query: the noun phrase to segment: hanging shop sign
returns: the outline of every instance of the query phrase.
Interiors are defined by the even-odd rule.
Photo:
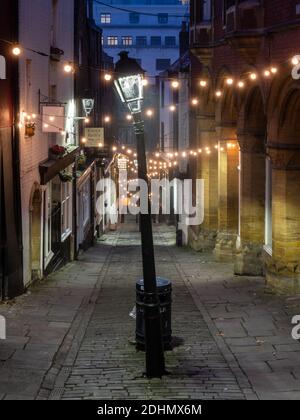
[[[103,147],[104,145],[104,128],[102,127],[88,127],[85,129],[86,147]]]
[[[0,79],[2,80],[6,80],[6,60],[4,56],[0,55]]]
[[[87,116],[89,116],[93,110],[94,108],[94,103],[95,103],[94,99],[82,99],[83,108],[86,115]]]
[[[65,115],[65,107],[63,106],[43,106],[42,113],[43,132],[48,133],[60,133],[65,131],[65,124],[66,120]]]

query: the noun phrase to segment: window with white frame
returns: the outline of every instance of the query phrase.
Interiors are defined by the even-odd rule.
[[[272,254],[272,168],[271,161],[268,157],[266,160],[266,192],[265,215],[265,250],[270,254]]]
[[[44,245],[44,252],[45,266],[47,266],[51,259],[53,255],[52,248],[52,237],[51,233],[52,229],[52,182],[50,181],[47,185],[44,194],[44,213],[45,211],[44,218],[45,222]]]
[[[129,46],[133,45],[133,37],[131,36],[126,36],[122,37],[122,45],[125,46]]]
[[[61,185],[61,225],[62,241],[63,241],[71,234],[72,230],[72,182],[62,182]]]
[[[108,36],[107,39],[107,45],[112,46],[117,46],[118,44],[118,37],[116,36]]]
[[[100,20],[102,24],[110,24],[111,22],[111,14],[109,13],[102,13],[101,16]]]

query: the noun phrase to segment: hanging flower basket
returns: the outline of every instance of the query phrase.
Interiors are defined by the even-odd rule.
[[[65,183],[67,182],[71,182],[73,179],[73,175],[70,173],[65,171],[61,171],[59,174],[59,179],[60,177],[61,182]]]

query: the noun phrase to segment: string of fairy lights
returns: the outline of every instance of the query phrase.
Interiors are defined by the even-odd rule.
[[[229,151],[238,151],[239,149],[238,143],[233,141],[229,141],[222,143],[223,145],[216,144],[213,146],[206,146],[194,149],[181,149],[180,151],[170,152],[166,152],[158,151],[148,155],[148,177],[150,178],[160,176],[163,172],[167,172],[172,169],[176,169],[180,166],[180,161],[185,161],[203,156],[208,158],[215,153]],[[111,150],[116,157],[121,156],[126,159],[129,171],[134,174],[138,174],[137,165],[137,153],[131,148],[125,145],[121,145],[119,146],[113,146]]]
[[[231,76],[226,76],[222,77],[218,87],[214,87],[210,81],[206,78],[190,78],[188,79],[200,88],[200,92],[211,91],[216,100],[220,100],[224,95],[228,89],[236,89],[236,91],[242,91],[252,84],[261,79],[270,80],[275,77],[279,72],[279,65],[269,65],[261,71],[255,70],[244,73],[242,77],[238,78]],[[149,170],[149,175],[158,174],[158,170],[176,167],[180,159],[184,159],[196,157],[200,155],[210,156],[215,151],[224,149],[217,144],[214,146],[206,146],[202,148],[181,150],[177,152],[169,153],[157,152],[150,161]],[[6,40],[0,39],[0,41],[7,43],[11,46],[11,52],[13,56],[20,57],[25,49],[45,57],[50,57],[50,55],[43,52],[34,50]],[[20,115],[19,127],[22,128],[25,122],[30,123],[39,120],[38,114],[22,111]],[[76,65],[73,61],[61,61],[63,71],[67,74],[72,74],[76,72]],[[171,78],[166,76],[161,78],[170,82],[170,88],[177,92],[181,87],[181,80],[177,78]],[[104,81],[108,84],[113,82],[115,75],[105,70],[98,68]],[[56,116],[49,115],[47,121],[43,118],[42,124],[45,129],[52,126],[58,129],[55,125]],[[189,99],[190,107],[197,107],[200,103],[202,93]],[[297,53],[288,61],[291,65],[296,66],[300,64],[300,57]],[[155,116],[155,109],[148,108],[144,110],[144,116],[148,118]],[[131,156],[135,153],[130,149],[126,149],[126,146],[121,146],[120,152]],[[113,117],[106,114],[103,118],[103,124],[109,124],[113,122]],[[179,104],[169,104],[169,112],[172,113],[176,112]],[[232,149],[238,146],[234,142],[228,142],[226,148]],[[75,117],[84,120],[85,125],[90,123],[89,117]],[[143,78],[143,86],[148,86],[150,77]],[[84,136],[80,141],[83,146],[87,145],[87,140]],[[125,117],[129,123],[133,120],[132,115],[128,114]],[[118,147],[113,145],[112,151],[118,154]],[[63,130],[59,129],[62,135],[68,134]],[[100,142],[99,147],[105,147]],[[69,134],[76,135],[70,132]]]

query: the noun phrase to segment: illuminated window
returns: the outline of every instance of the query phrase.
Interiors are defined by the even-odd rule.
[[[107,39],[107,45],[113,46],[117,46],[118,44],[118,37],[116,36],[108,36]]]
[[[133,38],[130,36],[124,36],[126,37],[122,37],[122,45],[126,46],[130,46],[133,45]]]
[[[111,22],[111,14],[109,13],[105,13],[101,14],[101,23],[104,24],[110,24]]]

